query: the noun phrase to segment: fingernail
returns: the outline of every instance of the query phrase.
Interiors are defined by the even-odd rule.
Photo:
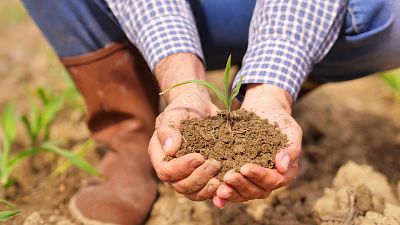
[[[230,170],[226,172],[223,178],[224,181],[230,180],[233,173],[235,173],[235,171],[234,170]]]
[[[214,161],[216,162],[210,161],[212,160],[207,160],[206,165],[204,169],[204,173],[210,176],[213,176],[217,174],[219,170],[219,167],[218,162]]]
[[[290,160],[289,154],[288,156],[287,154],[283,156],[281,160],[281,163],[282,165],[285,169],[287,171],[289,166]]]
[[[251,172],[249,168],[246,166],[242,166],[240,170],[240,173],[246,176],[249,176]]]
[[[174,140],[170,137],[168,138],[167,139],[164,144],[163,147],[164,152],[168,152],[170,149],[172,145],[173,141]]]
[[[196,159],[192,160],[190,163],[190,167],[195,168],[196,168],[202,164],[203,162]]]
[[[220,209],[224,208],[224,207],[226,204],[227,200],[220,198],[216,196],[213,198],[213,202],[216,207]]]
[[[221,192],[221,197],[225,199],[228,199],[232,197],[232,192],[228,190],[225,189],[221,191],[222,193]]]

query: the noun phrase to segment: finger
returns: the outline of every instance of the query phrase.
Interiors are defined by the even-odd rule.
[[[170,161],[164,161],[165,156],[164,152],[157,138],[156,131],[155,131],[150,141],[148,150],[151,162],[160,180],[164,181],[169,182],[180,180],[188,176],[198,167],[204,163],[204,158],[201,154],[195,153],[191,153],[178,158],[173,159]]]
[[[248,179],[239,173],[238,173],[231,170],[225,174],[224,179],[225,183],[229,185],[235,189],[240,195],[247,199],[255,199],[259,198],[264,195],[266,191],[259,187]]]
[[[196,192],[189,194],[188,194],[184,196],[193,201],[201,201],[213,198],[220,184],[220,182],[219,180],[215,178],[211,178],[208,182],[203,188]]]
[[[224,208],[224,207],[228,202],[228,200],[226,199],[221,198],[216,195],[213,198],[213,202],[214,206],[220,209]]]
[[[282,131],[288,136],[289,142],[289,146],[279,151],[275,158],[275,164],[276,170],[282,174],[286,173],[293,162],[297,161],[300,155],[301,150],[302,132],[302,131],[299,125],[291,118],[291,124],[286,126]]]
[[[178,193],[184,194],[188,194],[196,192],[203,188],[209,181],[212,178],[216,175],[217,175],[220,170],[221,166],[220,162],[217,161],[213,159],[209,159],[203,164],[195,169],[189,176],[184,178],[184,179],[174,182],[170,184]]]
[[[287,173],[283,175],[275,170],[264,168],[254,164],[246,164],[241,167],[241,173],[247,178],[262,188],[267,191],[272,191],[286,185],[290,182],[295,179],[297,172],[297,161],[292,165]]]
[[[164,111],[163,115],[159,121],[159,125],[157,131],[157,135],[159,140],[162,145],[166,155],[170,156],[174,156],[179,149],[181,145],[182,141],[182,137],[179,128],[181,120],[186,119],[185,111],[181,110],[172,110],[170,111]]]
[[[225,183],[222,183],[217,190],[216,195],[221,198],[224,199],[234,202],[243,202],[247,200],[237,192],[234,188],[229,185]]]

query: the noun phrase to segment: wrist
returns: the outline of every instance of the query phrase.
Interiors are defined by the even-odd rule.
[[[247,84],[246,87],[245,101],[250,101],[257,100],[257,102],[262,102],[263,105],[272,109],[284,109],[286,112],[291,113],[292,103],[293,105],[293,100],[290,94],[285,90],[279,87],[273,85],[267,84]]]
[[[161,90],[165,90],[175,84],[189,80],[205,80],[205,71],[204,66],[202,62],[196,55],[189,53],[177,53],[166,57],[156,64],[154,72],[157,80],[159,84]],[[186,84],[175,88],[167,92],[163,95],[168,102],[172,101],[173,99],[182,94],[189,93],[195,93],[209,98],[208,90],[203,86],[196,84]]]

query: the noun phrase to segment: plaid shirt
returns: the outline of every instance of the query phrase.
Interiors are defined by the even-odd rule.
[[[348,0],[257,0],[249,30],[249,39],[248,48],[243,60],[242,67],[235,79],[234,84],[238,81],[239,76],[243,76],[243,83],[265,83],[275,85],[284,89],[295,99],[305,78],[311,71],[314,65],[320,61],[328,52],[336,40],[340,30]],[[166,56],[176,53],[183,52],[195,54],[204,60],[199,36],[189,3],[185,0],[105,0],[118,20],[127,36],[143,55],[152,71],[156,63]]]

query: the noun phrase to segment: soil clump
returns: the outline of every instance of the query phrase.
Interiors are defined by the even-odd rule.
[[[182,121],[180,125],[180,131],[182,135],[182,144],[180,150],[176,153],[175,157],[179,157],[191,153],[200,153],[207,159],[214,159],[220,162],[222,166],[217,178],[221,180],[226,172],[233,169],[239,171],[240,167],[247,163],[251,163],[259,165],[263,167],[272,169],[275,165],[274,163],[275,155],[282,149],[288,146],[288,140],[287,135],[281,132],[277,124],[272,124],[256,115],[255,113],[244,110],[237,110],[230,113],[230,124],[228,124],[228,115],[226,111],[220,111],[217,115],[201,119],[195,118]],[[166,160],[171,160],[173,157],[167,157]]]

